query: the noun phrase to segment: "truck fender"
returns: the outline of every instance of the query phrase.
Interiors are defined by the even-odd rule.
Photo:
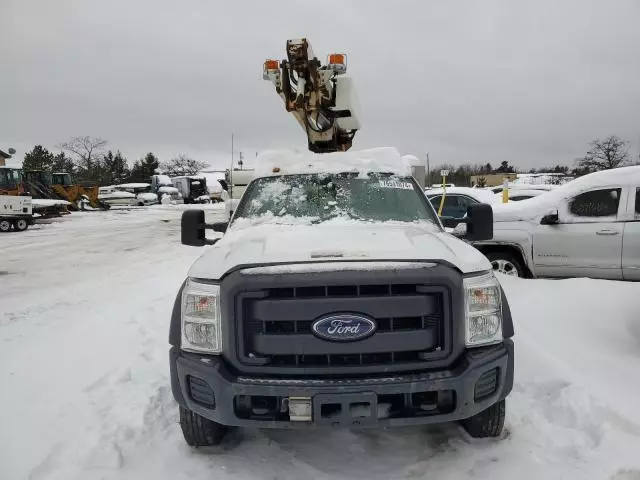
[[[523,266],[529,273],[531,277],[535,277],[535,272],[533,260],[533,249],[531,240],[529,236],[515,235],[503,235],[508,238],[502,240],[496,240],[494,235],[494,239],[489,241],[473,242],[472,245],[482,253],[493,252],[503,250],[508,250],[512,251],[522,259]]]
[[[174,346],[179,348],[181,343],[181,301],[182,293],[184,289],[186,284],[186,279],[182,284],[175,299],[170,322],[169,337],[169,341],[170,345]]]

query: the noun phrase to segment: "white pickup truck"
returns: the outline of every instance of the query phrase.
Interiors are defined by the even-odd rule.
[[[507,274],[528,277],[587,277],[620,280],[640,280],[640,165],[593,173],[579,178],[535,198],[507,205],[493,205],[494,215],[494,233],[491,241],[474,242],[474,246],[484,253],[492,263],[494,270]]]
[[[230,425],[256,428],[387,427],[459,421],[472,437],[500,437],[505,420],[505,400],[513,385],[513,323],[508,303],[488,260],[470,245],[446,233],[424,193],[394,148],[312,155],[292,152],[266,152],[256,160],[258,167],[229,221],[207,225],[203,210],[186,210],[182,218],[182,243],[191,246],[213,245],[193,264],[176,297],[170,325],[170,366],[172,390],[179,407],[181,428],[186,442],[193,447],[220,444]],[[465,220],[468,241],[491,238],[491,207],[480,204],[470,206]],[[223,234],[222,238],[206,239],[206,228]]]

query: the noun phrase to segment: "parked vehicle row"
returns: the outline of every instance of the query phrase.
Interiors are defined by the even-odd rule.
[[[473,243],[477,248],[488,256],[493,263],[494,269],[513,275],[536,277],[586,277],[621,280],[640,280],[640,165],[593,173],[579,178],[525,202],[494,206],[494,234],[491,240]]]

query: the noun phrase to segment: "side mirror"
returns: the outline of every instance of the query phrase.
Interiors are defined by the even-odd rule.
[[[440,219],[444,227],[449,228],[453,228],[457,227],[457,225],[464,222],[464,220],[462,219],[457,218],[453,217],[446,217],[442,216],[444,217],[440,217]]]
[[[545,225],[554,225],[558,223],[559,221],[559,216],[558,211],[554,211],[556,212],[550,213],[548,214],[543,216],[540,221],[540,224]]]
[[[470,241],[478,241],[489,240],[493,238],[493,214],[492,207],[487,204],[478,203],[469,206],[467,210],[467,215],[465,223],[467,223],[467,230],[466,239]]]
[[[223,179],[218,179],[219,184],[220,184],[224,191],[229,191],[227,181]]]
[[[205,223],[205,212],[202,210],[188,210],[183,212],[181,220],[181,243],[185,245],[199,247],[216,243],[218,239],[210,240],[206,239],[206,228],[212,228]]]
[[[212,230],[216,232],[225,233],[228,227],[228,222],[217,222],[212,225]]]

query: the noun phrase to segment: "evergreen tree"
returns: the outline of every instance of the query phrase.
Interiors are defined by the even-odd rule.
[[[111,173],[113,181],[116,184],[123,183],[127,181],[131,174],[126,158],[122,156],[123,155],[118,150],[113,160],[113,163],[111,167]]]
[[[103,185],[109,185],[123,183],[127,181],[131,175],[126,159],[122,155],[120,151],[117,151],[115,156],[111,150],[104,155],[102,160],[100,163],[99,182]]]
[[[499,166],[497,170],[496,168],[496,172],[501,173],[515,173],[515,171],[513,167],[509,165],[508,161],[502,161],[500,167]]]
[[[40,145],[36,145],[31,151],[26,153],[24,159],[22,167],[24,171],[37,171],[41,170],[50,171],[54,162],[54,155],[45,148]]]
[[[139,182],[150,183],[150,177],[155,174],[156,169],[159,167],[159,160],[153,153],[149,152],[144,158],[135,162],[131,170],[130,181],[133,182]]]
[[[59,154],[55,156],[51,165],[51,171],[54,172],[66,173],[75,174],[75,165],[72,159],[65,156],[64,152],[60,152]]]

